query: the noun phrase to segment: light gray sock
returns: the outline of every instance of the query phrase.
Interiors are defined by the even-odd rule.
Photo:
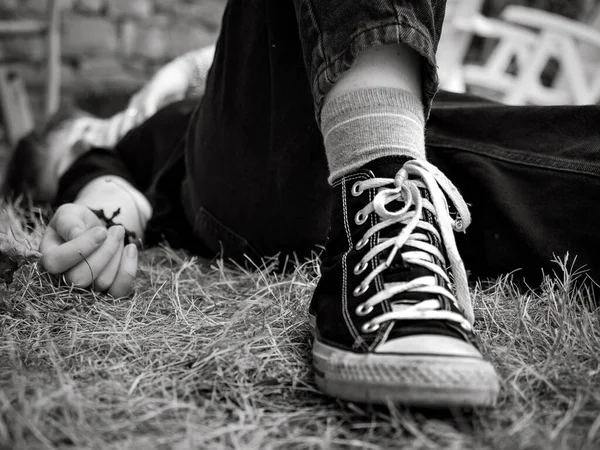
[[[330,174],[329,183],[358,169],[373,160],[385,156],[399,155],[425,159],[424,117],[423,106],[419,99],[410,92],[394,88],[372,88],[353,91],[331,99],[324,104],[321,115],[321,126]]]

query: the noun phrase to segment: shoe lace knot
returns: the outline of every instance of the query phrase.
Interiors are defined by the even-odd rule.
[[[357,315],[367,315],[379,304],[400,294],[412,293],[429,294],[433,297],[412,303],[405,301],[391,301],[391,310],[373,318],[364,324],[363,331],[372,333],[385,322],[403,320],[444,320],[456,323],[466,330],[471,330],[474,319],[465,268],[457,249],[454,232],[464,232],[472,220],[467,205],[458,190],[442,172],[430,163],[420,160],[409,160],[396,174],[395,178],[374,178],[357,182],[352,189],[353,195],[360,195],[364,190],[379,189],[373,200],[356,213],[355,222],[360,225],[365,223],[371,213],[380,217],[365,233],[356,245],[357,251],[366,246],[374,235],[380,233],[377,241],[363,257],[353,271],[358,276],[371,267],[370,271],[354,291],[355,297],[364,293],[377,276],[389,269],[399,252],[405,264],[423,267],[432,275],[418,276],[408,281],[384,282],[382,289],[356,308]],[[462,314],[442,308],[439,295],[451,301]],[[383,231],[400,225],[401,229],[394,237],[385,237]],[[456,211],[455,217],[450,216],[446,199],[450,200]],[[445,254],[432,241],[432,237],[443,245]],[[403,205],[398,209],[389,210],[392,202]],[[445,269],[449,264],[452,274],[452,282]],[[454,284],[455,295],[447,288]],[[427,217],[435,217],[436,227]],[[388,250],[387,256],[380,258]]]

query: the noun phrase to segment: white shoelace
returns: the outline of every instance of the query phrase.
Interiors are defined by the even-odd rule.
[[[414,304],[392,303],[392,310],[369,320],[363,327],[363,332],[374,332],[385,322],[404,320],[445,320],[454,322],[467,330],[471,330],[474,317],[465,268],[457,249],[453,231],[464,232],[472,220],[467,205],[458,190],[442,172],[430,163],[420,160],[409,160],[394,178],[375,178],[355,183],[351,193],[356,196],[369,189],[379,189],[373,200],[357,213],[355,220],[358,225],[367,222],[369,214],[375,213],[381,218],[380,222],[370,228],[356,245],[357,250],[364,247],[372,236],[391,226],[398,224],[405,225],[397,237],[379,237],[378,242],[364,256],[354,270],[355,275],[363,273],[375,257],[389,249],[389,255],[367,275],[355,290],[353,295],[359,295],[365,292],[372,281],[390,266],[399,251],[407,264],[417,265],[427,269],[450,284],[450,280],[444,268],[437,264],[436,259],[446,266],[446,259],[436,246],[429,242],[428,232],[443,243],[452,272],[456,296],[437,282],[435,276],[422,276],[406,282],[394,282],[384,283],[383,289],[357,307],[357,315],[367,315],[379,304],[401,293],[425,293],[448,298],[464,315],[441,309],[441,301],[436,298],[420,301]],[[398,199],[405,205],[399,211],[389,211],[385,206]],[[439,230],[423,218],[426,209],[436,218]],[[458,212],[455,220],[450,217],[446,195]],[[430,200],[422,197],[420,189],[425,189],[429,192]]]

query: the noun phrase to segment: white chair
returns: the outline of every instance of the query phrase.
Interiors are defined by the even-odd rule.
[[[459,15],[452,18],[451,27],[471,39],[475,36],[497,40],[497,44],[482,63],[476,64],[455,63],[450,76],[441,76],[442,87],[449,90],[463,91],[468,87],[482,89],[493,93],[493,97],[507,104],[592,104],[600,101],[600,75],[597,64],[589,64],[591,53],[596,53],[595,61],[600,60],[600,33],[588,26],[567,18],[535,9],[517,6],[509,6],[502,13],[501,20],[488,18],[477,12],[469,15]],[[559,72],[550,86],[544,86],[541,77],[551,60],[559,63]],[[464,41],[460,41],[463,60],[467,50],[462,47]]]
[[[590,53],[596,53],[596,62],[600,54],[600,33],[586,25],[564,17],[525,7],[508,6],[502,14],[504,20],[536,30],[538,34],[536,45],[531,49],[530,61],[520,74],[518,82],[506,95],[504,101],[511,104],[535,103],[540,104],[594,104],[600,101],[600,68],[596,64],[590,65],[586,63]],[[551,59],[558,62],[560,73],[548,89],[541,85],[541,75]],[[585,47],[588,56],[584,57],[582,51]]]
[[[437,61],[440,80],[440,85],[447,90],[459,92],[464,92],[466,88],[464,84],[464,79],[462,75],[462,67],[473,38],[473,33],[455,25],[464,20],[479,14],[483,4],[483,0],[447,0],[446,9],[446,14],[441,36],[438,47],[437,54]]]

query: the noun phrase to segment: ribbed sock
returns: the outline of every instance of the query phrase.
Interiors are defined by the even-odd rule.
[[[410,92],[393,88],[371,88],[353,91],[334,98],[324,104],[321,116],[321,126],[330,174],[328,179],[330,183],[339,178],[355,171],[369,162],[381,157],[398,155],[425,159],[424,119],[423,106],[419,99]]]

